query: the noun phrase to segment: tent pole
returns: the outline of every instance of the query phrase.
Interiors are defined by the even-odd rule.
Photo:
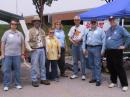
[[[124,27],[124,19],[122,19],[122,27]]]

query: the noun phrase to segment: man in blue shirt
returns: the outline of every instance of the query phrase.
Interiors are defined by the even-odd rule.
[[[87,37],[85,36],[83,37],[87,39],[86,40],[86,41],[83,42],[83,51],[85,54],[86,50],[85,52],[85,47],[84,45],[87,44],[88,60],[90,66],[91,64],[92,70],[92,79],[88,82],[91,83],[95,83],[96,81],[96,86],[100,86],[101,84],[101,57],[104,53],[105,49],[105,33],[101,28],[97,27],[97,22],[96,20],[92,20],[91,23],[91,29],[87,32],[86,36],[87,35]],[[85,40],[86,39],[84,39],[82,40]],[[87,43],[84,43],[85,42]]]
[[[128,47],[128,46],[130,43],[130,35],[126,30],[126,29],[118,25],[117,24],[114,17],[111,16],[109,19],[109,20],[111,26],[106,33],[106,55],[108,68],[110,73],[110,77],[111,83],[109,86],[109,88],[112,88],[116,86],[117,80],[117,78],[118,76],[121,83],[122,89],[123,91],[127,91],[128,89],[128,83],[126,73],[123,67],[123,50]]]

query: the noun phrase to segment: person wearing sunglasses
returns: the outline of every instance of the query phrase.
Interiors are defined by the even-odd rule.
[[[106,37],[105,33],[102,29],[98,27],[98,22],[95,20],[91,20],[90,23],[91,23],[91,27],[88,31],[87,34],[87,38],[86,36],[83,38],[86,38],[86,41],[85,41],[87,45],[88,61],[89,66],[93,67],[92,68],[92,79],[88,82],[91,83],[96,83],[96,86],[100,86],[101,84],[101,59],[104,54],[105,50],[105,37]]]
[[[4,91],[8,91],[10,87],[11,84],[12,70],[14,71],[14,78],[13,76],[15,83],[17,89],[22,89],[21,81],[20,76],[21,78],[21,56],[23,59],[24,55],[24,38],[22,32],[18,31],[17,29],[18,21],[16,19],[12,19],[10,23],[10,29],[4,33],[3,37],[2,35],[1,44],[1,52],[3,60],[3,75],[4,75],[3,77]]]
[[[47,61],[46,68],[47,78],[55,81],[59,81],[58,74],[57,66],[57,62],[61,56],[61,49],[59,40],[55,37],[54,33],[55,29],[53,28],[49,28],[48,32],[48,36],[46,38],[46,49]],[[49,71],[50,66],[51,64],[51,71]],[[51,79],[50,77],[51,75]]]

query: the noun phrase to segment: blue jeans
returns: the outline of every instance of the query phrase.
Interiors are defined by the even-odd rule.
[[[87,69],[91,69],[91,67],[88,62],[88,57],[86,58],[85,56],[84,61]]]
[[[32,64],[31,71],[31,75],[32,81],[38,81],[38,79],[42,80],[46,80],[46,75],[45,60],[45,52],[44,48],[40,48],[42,49],[36,49],[35,51],[31,52],[31,66]]]
[[[92,79],[96,80],[97,81],[101,81],[101,46],[91,47],[88,46],[87,48],[88,52],[88,58],[89,66],[93,67],[92,68]]]
[[[86,70],[86,64],[85,66],[84,58],[83,54],[82,47],[81,45],[72,45],[72,50],[73,64],[73,72],[76,76],[78,73],[78,61],[80,60],[81,65],[82,75],[86,75],[85,68]]]
[[[11,77],[12,79],[11,75],[12,73],[11,72],[13,67],[14,72],[15,84],[17,85],[21,85],[21,79],[20,81],[21,71],[21,56],[5,56],[5,58],[3,60],[3,75],[4,73],[3,82],[4,86],[5,86],[9,87],[11,83]]]

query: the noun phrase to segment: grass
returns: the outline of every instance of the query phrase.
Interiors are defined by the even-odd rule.
[[[71,27],[70,25],[65,25],[64,28],[64,30],[66,38],[66,42],[69,47],[70,44],[68,34]]]
[[[0,24],[0,40],[2,36],[3,36],[4,32],[10,29],[10,26],[6,24],[2,24],[1,26]],[[20,25],[18,25],[18,30],[22,32],[23,32],[23,31]]]
[[[125,28],[127,29],[130,34],[130,27]]]

